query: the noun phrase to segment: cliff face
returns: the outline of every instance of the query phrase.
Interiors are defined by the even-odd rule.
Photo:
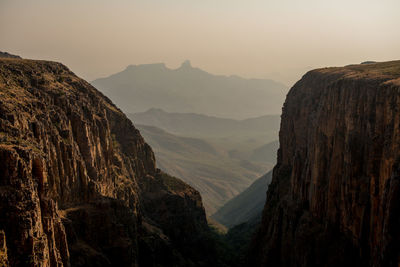
[[[59,63],[16,59],[0,59],[0,262],[8,261],[11,266],[154,266],[158,264],[177,266],[197,264],[200,248],[192,248],[202,242],[202,233],[208,230],[200,195],[197,191],[179,180],[169,176],[156,169],[153,152],[126,116],[98,91]]]
[[[284,104],[280,134],[280,148],[278,154],[278,162],[274,170],[273,179],[268,191],[261,227],[253,239],[250,258],[255,266],[399,266],[400,262],[400,80],[400,61],[364,65],[354,65],[341,68],[326,68],[309,72],[291,89]]]

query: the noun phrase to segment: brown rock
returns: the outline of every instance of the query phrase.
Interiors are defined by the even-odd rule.
[[[64,66],[58,63],[17,59],[0,59],[0,227],[7,238],[7,247],[8,260],[11,266],[139,266],[157,266],[184,266],[197,260],[196,244],[207,226],[204,211],[199,193],[188,185],[157,171],[153,151],[144,141],[139,132],[119,109],[87,82],[80,79]],[[185,250],[189,245],[193,245],[190,251]],[[186,225],[180,228],[179,223]]]
[[[1,267],[5,267],[8,266],[8,260],[7,251],[6,238],[5,234],[3,230],[0,230],[0,265]]]
[[[342,68],[326,68],[309,72],[291,89],[284,104],[280,134],[280,146],[278,158],[263,214],[262,225],[253,240],[250,259],[254,266],[400,266],[400,174],[400,61],[363,65],[353,65]]]

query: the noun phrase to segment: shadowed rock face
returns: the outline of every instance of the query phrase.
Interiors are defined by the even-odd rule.
[[[17,56],[18,55],[8,54],[10,53],[0,51],[0,58],[17,58],[21,59],[21,57]]]
[[[188,185],[156,169],[153,152],[126,116],[95,88],[76,76],[64,66],[58,63],[17,59],[0,59],[0,263],[8,261],[11,266],[155,266],[159,264],[167,266],[182,266],[199,265],[202,245],[202,233],[208,230],[200,194]]]
[[[398,266],[400,262],[400,121],[400,61],[363,65],[354,65],[341,68],[326,68],[309,72],[290,90],[284,106],[280,134],[280,149],[278,153],[278,162],[274,170],[272,183],[269,187],[261,228],[253,238],[250,260],[253,266]]]

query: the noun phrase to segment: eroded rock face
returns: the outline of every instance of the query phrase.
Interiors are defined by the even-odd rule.
[[[400,118],[400,61],[314,70],[306,74],[290,91],[284,104],[280,134],[280,148],[278,154],[278,162],[274,170],[273,181],[269,188],[261,228],[254,237],[250,258],[254,266],[400,266]]]
[[[0,261],[7,260],[11,266],[137,266],[141,263],[146,266],[160,264],[175,266],[183,266],[196,260],[192,255],[181,249],[194,242],[193,235],[200,237],[207,227],[204,210],[199,193],[188,185],[159,171],[156,167],[153,152],[126,116],[98,91],[59,63],[16,59],[0,59],[0,242],[5,235],[7,241],[0,248]],[[161,250],[165,255],[157,255]]]
[[[8,266],[8,260],[7,251],[6,238],[5,234],[3,230],[1,230],[0,233],[0,266]]]

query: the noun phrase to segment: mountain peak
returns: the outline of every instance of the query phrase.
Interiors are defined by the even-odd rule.
[[[182,66],[179,68],[184,69],[192,68],[192,66],[190,60],[186,60],[180,65]]]

